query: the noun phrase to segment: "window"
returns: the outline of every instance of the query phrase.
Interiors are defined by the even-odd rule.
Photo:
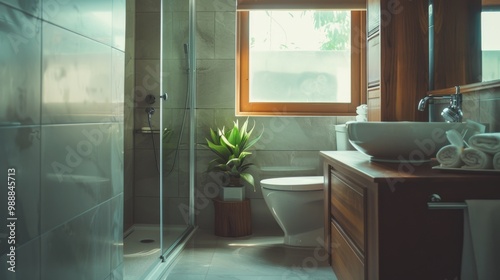
[[[495,80],[500,79],[500,38],[492,34],[496,34],[495,30],[498,26],[500,22],[500,12],[498,7],[497,10],[493,10],[483,11],[481,14],[481,35],[482,43],[481,41],[482,53],[482,82]]]
[[[360,11],[317,9],[279,9],[238,10],[237,93],[237,115],[355,115],[356,108],[364,99],[365,85],[365,12]]]

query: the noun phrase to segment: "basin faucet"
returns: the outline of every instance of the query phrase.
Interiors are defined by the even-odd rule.
[[[455,94],[450,96],[450,103],[449,107],[444,109],[441,114],[446,121],[449,122],[462,122],[463,114],[463,112],[461,108],[462,102],[462,95],[460,92],[460,87],[456,85],[455,90]]]
[[[435,100],[450,99],[450,105],[442,111],[441,116],[448,122],[461,122],[463,117],[463,113],[461,108],[462,104],[462,95],[460,92],[460,87],[455,85],[455,94],[447,96],[435,96],[429,95],[420,100],[417,109],[420,111],[424,111],[427,104],[430,100]]]

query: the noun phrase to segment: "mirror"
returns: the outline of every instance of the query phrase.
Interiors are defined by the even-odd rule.
[[[500,23],[500,0],[429,0],[429,90],[449,88],[459,85],[464,85],[497,81],[500,82],[500,38],[497,34]]]

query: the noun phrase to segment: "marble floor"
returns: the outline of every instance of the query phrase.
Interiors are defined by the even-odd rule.
[[[240,238],[227,238],[214,236],[213,233],[199,229],[190,240],[182,252],[171,267],[167,275],[163,280],[269,280],[333,280],[337,279],[328,265],[325,252],[319,243],[317,247],[307,248],[290,247],[283,245],[283,239],[280,233],[255,233],[251,236]]]

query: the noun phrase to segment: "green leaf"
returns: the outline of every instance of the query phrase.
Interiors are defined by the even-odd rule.
[[[226,158],[230,156],[232,152],[225,147],[221,145],[217,145],[213,143],[207,139],[207,143],[209,148],[220,157],[222,158]]]
[[[219,138],[216,133],[213,129],[210,129],[210,131],[212,142],[216,144],[220,144],[219,139]]]
[[[248,173],[241,173],[240,176],[241,178],[252,186],[254,190],[255,193],[256,190],[254,182],[254,179],[252,175]]]
[[[252,153],[248,151],[263,135],[263,131],[254,139],[251,137],[256,125],[254,120],[253,126],[249,129],[249,118],[246,118],[240,129],[238,119],[233,122],[233,127],[226,131],[224,128],[220,129],[210,129],[210,137],[212,141],[206,139],[208,147],[217,157],[210,162],[207,169],[210,171],[214,171],[223,172],[231,176],[240,176],[247,182],[254,187],[254,192],[255,190],[254,179],[252,175],[245,172],[253,163],[247,163],[246,160]]]
[[[235,147],[226,137],[227,136],[221,136],[221,139],[224,144],[232,149],[236,148]]]

